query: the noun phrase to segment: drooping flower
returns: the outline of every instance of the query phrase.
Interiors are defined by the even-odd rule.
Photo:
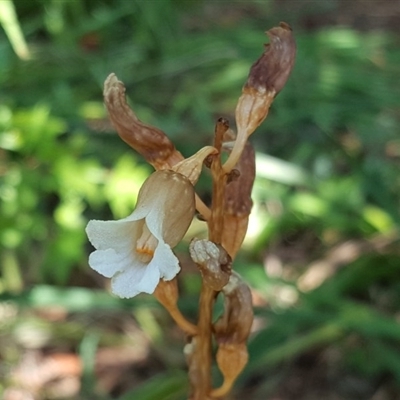
[[[195,195],[193,186],[185,176],[170,170],[155,171],[145,182],[139,192],[136,208],[132,214],[122,220],[108,221],[91,220],[86,229],[88,238],[96,249],[89,257],[89,264],[91,268],[108,278],[112,278],[111,285],[112,292],[121,298],[130,298],[142,292],[147,293],[153,293],[160,279],[169,280],[173,279],[180,270],[179,263],[171,248],[177,245],[187,231],[195,212]]]

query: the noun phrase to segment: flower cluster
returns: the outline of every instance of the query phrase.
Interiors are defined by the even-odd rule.
[[[250,289],[236,272],[232,271],[232,262],[242,243],[247,230],[248,219],[252,205],[251,192],[255,174],[255,152],[247,139],[267,116],[273,100],[284,86],[291,72],[294,63],[296,48],[291,28],[285,22],[267,32],[270,41],[261,57],[253,64],[237,104],[235,114],[237,133],[232,132],[226,119],[220,118],[216,123],[213,146],[206,146],[186,160],[163,131],[141,122],[126,102],[124,86],[113,73],[106,79],[104,87],[104,100],[112,122],[121,138],[146,159],[156,170],[145,182],[139,192],[135,210],[128,217],[115,221],[90,221],[86,229],[90,241],[96,250],[88,257],[91,268],[111,280],[111,291],[121,298],[130,298],[140,293],[153,293],[188,337],[185,353],[189,366],[189,377],[191,388],[191,400],[211,400],[224,397],[230,390],[237,377],[247,363],[248,356],[246,342],[250,334],[253,318]],[[180,270],[179,261],[172,250],[185,235],[197,209],[208,228],[208,239],[192,239],[189,249],[191,258],[197,266],[202,279],[198,320],[196,325],[185,318],[177,307],[179,294],[176,276]],[[194,187],[204,166],[210,169],[212,180],[212,201],[209,208],[196,195]],[[223,384],[213,390],[210,375],[212,353],[223,376]],[[225,307],[222,315],[215,323],[212,318],[215,298],[219,293],[223,296]],[[229,152],[226,161],[222,163],[222,152]],[[212,336],[218,349],[213,353]]]

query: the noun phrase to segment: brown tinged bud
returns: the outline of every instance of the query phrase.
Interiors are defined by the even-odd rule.
[[[165,133],[159,129],[145,124],[139,120],[127,103],[125,96],[125,88],[122,82],[118,80],[115,74],[110,74],[105,81],[103,94],[105,104],[112,122],[120,137],[129,145],[139,153],[152,165],[157,169],[168,169],[184,158],[176,149]]]
[[[205,239],[193,239],[190,244],[189,249],[192,260],[197,264],[202,275],[204,284],[215,291],[219,291],[228,283],[231,272],[231,258],[222,246]]]
[[[228,283],[222,290],[225,300],[224,313],[214,325],[215,338],[219,344],[224,343],[241,343],[246,341],[250,333],[253,320],[253,313],[251,292],[247,284],[242,279],[239,274],[233,271],[231,275]]]
[[[248,357],[246,342],[249,335],[253,320],[253,313],[250,289],[242,280],[238,274],[233,272],[227,285],[223,288],[222,292],[225,297],[225,308],[223,316],[214,324],[214,331],[216,340],[218,344],[216,359],[218,366],[224,378],[222,386],[212,391],[211,395],[214,397],[222,397],[228,393],[236,379],[247,363]]]
[[[224,379],[222,386],[213,390],[210,394],[212,398],[218,398],[223,397],[228,393],[229,393],[235,381],[248,362],[248,353],[246,343],[224,343],[219,345],[216,355],[216,361]]]
[[[251,194],[255,176],[255,154],[253,146],[247,142],[237,164],[231,172],[238,171],[238,176],[228,184],[225,190],[224,230],[223,232],[222,243],[224,247],[233,259],[243,243],[247,230],[249,217],[253,203],[251,198]],[[224,148],[229,149],[229,143],[225,143]]]

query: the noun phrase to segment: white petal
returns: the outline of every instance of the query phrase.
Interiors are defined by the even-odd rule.
[[[122,252],[117,252],[113,249],[108,249],[104,250],[97,250],[90,254],[89,259],[89,264],[92,269],[98,272],[104,276],[110,278],[118,272],[128,268],[137,262],[134,258],[135,252],[126,251]]]
[[[144,221],[129,221],[125,220],[109,221],[90,220],[86,228],[86,232],[90,241],[95,248],[101,250],[112,248],[116,249],[116,250],[125,248],[130,245],[135,239],[136,241]]]
[[[164,242],[163,235],[162,230],[163,232],[162,226],[164,215],[163,210],[156,209],[152,209],[149,213],[145,218],[146,224],[149,230],[157,240]]]
[[[172,279],[177,275],[180,270],[179,261],[172,251],[169,245],[162,242],[160,242],[156,249],[154,256],[150,263],[155,265],[159,271],[161,277],[168,281]]]
[[[155,289],[159,282],[160,278],[160,272],[157,266],[157,264],[151,262],[147,265],[145,274],[142,279],[134,288],[140,292],[152,294],[155,290]]]
[[[113,293],[122,298],[129,298],[133,297],[141,292],[153,293],[160,277],[159,271],[151,267],[149,270],[148,265],[142,264],[127,269],[119,273],[113,277],[111,287]]]

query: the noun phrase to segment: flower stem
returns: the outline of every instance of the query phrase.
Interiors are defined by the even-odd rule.
[[[213,182],[213,190],[211,215],[209,222],[209,239],[217,244],[221,244],[223,231],[225,193],[225,189],[227,181],[227,175],[223,169],[221,163],[221,158],[219,154],[213,161],[211,165],[211,170]],[[217,122],[215,132],[214,146],[221,155],[224,134],[229,128],[229,122],[221,117]]]
[[[244,131],[241,135],[238,131],[238,134],[231,153],[229,157],[223,166],[223,171],[227,174],[233,169],[239,160],[240,157],[243,151],[247,141],[247,136]]]
[[[193,324],[188,321],[182,314],[177,305],[178,291],[177,278],[169,281],[164,281],[162,278],[154,291],[154,295],[157,299],[165,308],[180,328],[189,335],[193,336],[197,334],[197,327]]]
[[[211,213],[210,209],[207,207],[197,194],[195,195],[196,207],[196,208],[205,220],[209,220]]]
[[[174,320],[179,327],[186,333],[191,336],[193,336],[197,334],[198,330],[196,326],[188,321],[182,314],[178,308],[172,308],[168,309],[170,315]]]
[[[193,365],[197,366],[193,389],[191,400],[212,400],[209,394],[212,388],[211,376],[212,352],[212,315],[214,303],[217,292],[203,283],[200,296],[198,331],[196,338],[196,344],[193,356]],[[209,239],[216,244],[221,244],[223,231],[224,201],[225,188],[227,181],[227,176],[222,167],[220,155],[221,153],[224,134],[230,128],[227,120],[220,118],[216,124],[214,142],[214,146],[218,151],[218,155],[214,156],[211,166],[212,177],[213,181],[213,192],[211,214],[208,221],[209,231]]]
[[[196,338],[196,346],[194,356],[195,359],[194,364],[198,366],[197,371],[196,384],[193,388],[193,394],[190,400],[211,400],[208,394],[211,390],[211,362],[212,344],[211,340],[212,330],[212,315],[213,305],[216,293],[210,288],[205,285],[203,285],[200,297],[200,304],[198,328],[198,335]]]

